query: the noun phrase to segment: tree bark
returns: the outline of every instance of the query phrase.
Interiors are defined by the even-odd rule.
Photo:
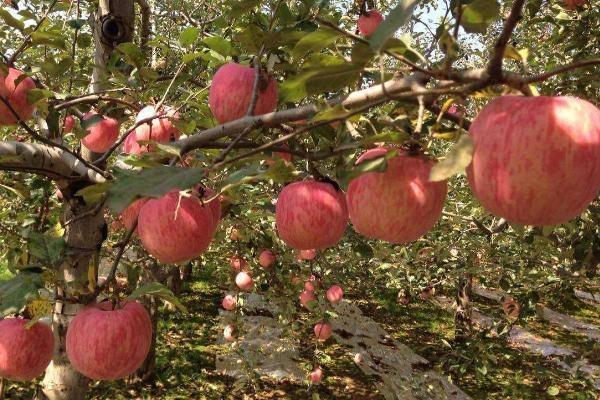
[[[457,305],[455,316],[455,341],[460,342],[464,341],[470,335],[472,324],[472,310],[471,303],[473,278],[471,274],[466,274],[459,279],[459,288],[456,299]]]

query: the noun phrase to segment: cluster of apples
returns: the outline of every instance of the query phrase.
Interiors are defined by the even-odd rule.
[[[74,369],[89,378],[99,380],[112,380],[126,378],[142,365],[150,349],[152,338],[152,325],[147,310],[138,302],[124,302],[115,306],[107,301],[85,307],[73,318],[68,329],[65,344],[67,355]],[[55,345],[55,338],[49,326],[42,322],[32,323],[28,319],[9,318],[0,321],[0,378],[21,381],[33,380],[42,374],[52,359]]]

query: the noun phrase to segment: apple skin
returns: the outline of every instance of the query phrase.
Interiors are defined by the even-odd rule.
[[[323,249],[336,245],[343,235],[347,224],[348,212],[343,192],[337,189],[330,183],[307,180],[292,183],[283,188],[277,201],[276,208],[276,226],[279,237],[289,246],[298,250],[317,249]]]
[[[303,307],[308,308],[309,308],[309,303],[312,301],[316,301],[316,298],[313,291],[309,290],[305,290],[299,295],[299,300]]]
[[[209,93],[209,102],[210,108],[214,116],[220,124],[238,119],[246,115],[248,109],[252,98],[255,75],[254,68],[234,63],[228,63],[221,66],[214,75]],[[274,78],[270,77],[266,83],[266,87],[259,87],[257,102],[254,111],[254,115],[260,115],[275,111],[277,104],[277,84]]]
[[[123,210],[120,215],[123,226],[128,230],[132,228],[134,224],[137,220],[141,209],[148,200],[147,198],[142,198],[136,200]],[[134,233],[137,233],[137,226],[136,229]]]
[[[27,98],[28,92],[36,87],[35,83],[32,79],[28,77],[19,82],[15,86],[15,82],[24,72],[13,68],[9,68],[7,76],[0,74],[0,96],[4,97],[19,116],[22,121],[26,121],[30,119],[36,106],[28,105]],[[17,124],[17,119],[10,109],[0,100],[0,126],[7,125],[13,125]]]
[[[145,249],[159,261],[163,263],[180,263],[197,257],[207,249],[213,238],[215,227],[213,211],[209,205],[205,204],[195,196],[180,196],[179,192],[175,190],[157,199],[149,199],[141,208],[138,218],[138,234]]]
[[[102,116],[102,120],[87,129],[88,134],[81,139],[81,144],[93,152],[98,153],[103,153],[110,149],[113,144],[118,140],[120,125],[118,121],[112,118]],[[89,112],[84,115],[83,120],[84,121],[98,114],[94,112]]]
[[[342,300],[343,296],[343,290],[340,286],[336,285],[333,285],[327,290],[326,295],[327,300],[332,304],[337,304]]]
[[[67,355],[73,367],[84,376],[96,380],[113,380],[126,378],[141,366],[145,359],[150,348],[152,337],[152,324],[147,311],[140,303],[134,301],[122,303],[113,310],[113,305],[108,302],[87,306],[74,317],[69,326],[66,337],[66,349]]]
[[[474,143],[474,150],[472,162],[467,169],[467,177],[472,191],[483,207],[493,214],[515,224],[541,226],[565,223],[581,214],[596,197],[600,188],[600,110],[587,101],[572,97],[529,97],[503,96],[492,101],[477,115],[469,130]]]
[[[317,253],[315,249],[309,249],[305,250],[300,250],[297,255],[297,259],[298,261],[307,260],[312,260],[316,258]]]
[[[260,254],[258,259],[259,263],[260,266],[266,269],[271,267],[275,261],[276,257],[275,256],[271,251],[267,250],[263,250]]]
[[[311,371],[310,375],[310,379],[313,384],[317,384],[320,383],[323,377],[323,372],[321,368],[317,366]]]
[[[43,374],[52,359],[55,341],[52,331],[48,325],[38,322],[28,329],[24,326],[31,321],[27,319],[4,319],[0,321],[0,378],[17,381],[28,381],[34,379]]]
[[[364,356],[360,353],[356,353],[353,358],[353,361],[358,365],[363,363],[364,361]]]
[[[235,340],[235,326],[231,324],[230,325],[226,325],[224,329],[223,334],[225,340],[231,342]]]
[[[317,339],[321,341],[325,341],[331,336],[332,332],[332,328],[330,324],[326,322],[322,321],[321,321],[314,326],[314,332]]]
[[[146,152],[151,152],[155,150],[155,146],[151,145],[140,144],[138,141],[147,141],[151,140],[160,143],[164,143],[179,139],[180,135],[179,131],[173,124],[171,119],[179,119],[179,114],[169,107],[164,107],[158,112],[154,106],[146,106],[140,111],[136,117],[136,123],[147,118],[168,116],[171,118],[154,118],[151,122],[142,124],[129,134],[125,140],[123,147],[124,153],[129,154],[139,155]]]
[[[447,192],[447,182],[429,182],[429,175],[434,162],[423,157],[400,154],[388,160],[388,166],[385,172],[366,172],[351,181],[348,187],[347,196],[349,215],[355,231],[369,238],[378,239],[393,243],[407,243],[417,240],[433,227],[440,218]],[[390,149],[383,147],[378,147],[369,150],[358,158],[357,163],[386,154]]]
[[[253,280],[251,276],[246,272],[242,271],[237,274],[235,278],[235,282],[238,287],[242,290],[246,291],[250,291],[252,289],[253,285]]]
[[[226,295],[223,299],[222,302],[222,308],[228,311],[231,311],[235,309],[237,305],[237,300],[235,296],[230,295]]]
[[[75,118],[71,115],[69,115],[65,117],[63,125],[63,132],[66,133],[70,133],[72,132],[75,125]]]
[[[383,16],[379,11],[375,10],[370,10],[360,16],[357,21],[358,29],[361,34],[365,36],[370,36],[376,30],[379,25],[383,20]]]

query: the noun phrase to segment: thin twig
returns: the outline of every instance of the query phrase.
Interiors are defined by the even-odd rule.
[[[515,0],[513,4],[509,15],[504,24],[503,29],[494,46],[494,53],[488,65],[487,70],[490,76],[490,79],[498,81],[502,79],[502,65],[505,51],[513,32],[517,24],[522,17],[522,10],[526,0]]]
[[[553,76],[570,71],[575,69],[588,67],[591,66],[600,65],[600,59],[592,59],[578,62],[558,68],[554,70],[524,78],[523,82],[528,84],[533,83],[544,81]]]
[[[115,280],[117,270],[121,259],[124,253],[126,248],[130,241],[137,227],[138,223],[137,218],[129,230],[128,230],[124,240],[117,244],[118,250],[112,265],[110,271],[105,280],[101,285],[97,285],[94,291],[94,297],[98,296],[107,286]]]

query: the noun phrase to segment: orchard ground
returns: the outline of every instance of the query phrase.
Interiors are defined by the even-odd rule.
[[[159,323],[157,355],[157,379],[155,385],[144,385],[122,381],[95,383],[91,391],[89,399],[159,399],[171,400],[188,398],[215,399],[305,399],[315,392],[323,399],[384,399],[375,390],[374,381],[364,375],[354,363],[348,350],[329,339],[324,347],[326,362],[322,364],[325,374],[323,382],[313,387],[266,379],[256,380],[240,386],[232,379],[215,372],[215,357],[229,351],[226,345],[217,345],[217,336],[222,334],[218,314],[219,304],[225,287],[215,287],[214,282],[223,282],[223,269],[204,265],[195,269],[194,279],[180,299],[192,314],[187,317],[179,312],[161,308],[161,318]],[[452,378],[454,383],[475,399],[594,399],[597,393],[584,379],[571,376],[542,357],[508,347],[503,339],[478,336],[462,343],[454,342],[454,316],[417,297],[411,299],[407,306],[397,303],[397,291],[373,287],[369,288],[360,285],[347,286],[344,297],[356,304],[396,339],[430,361],[434,369]],[[576,350],[596,364],[600,364],[599,345],[573,333],[545,324],[531,316],[526,318],[526,328],[559,344]],[[555,303],[554,308],[600,326],[600,316],[594,306],[575,301],[568,308]],[[308,373],[311,369],[312,350],[314,339],[311,331],[307,328],[301,340],[302,358],[299,362]],[[9,383],[7,390],[7,399],[31,399],[34,385]],[[476,307],[486,314],[500,319],[504,316],[500,305],[477,296]],[[367,273],[354,282],[368,281]],[[448,296],[454,292],[447,287]]]

